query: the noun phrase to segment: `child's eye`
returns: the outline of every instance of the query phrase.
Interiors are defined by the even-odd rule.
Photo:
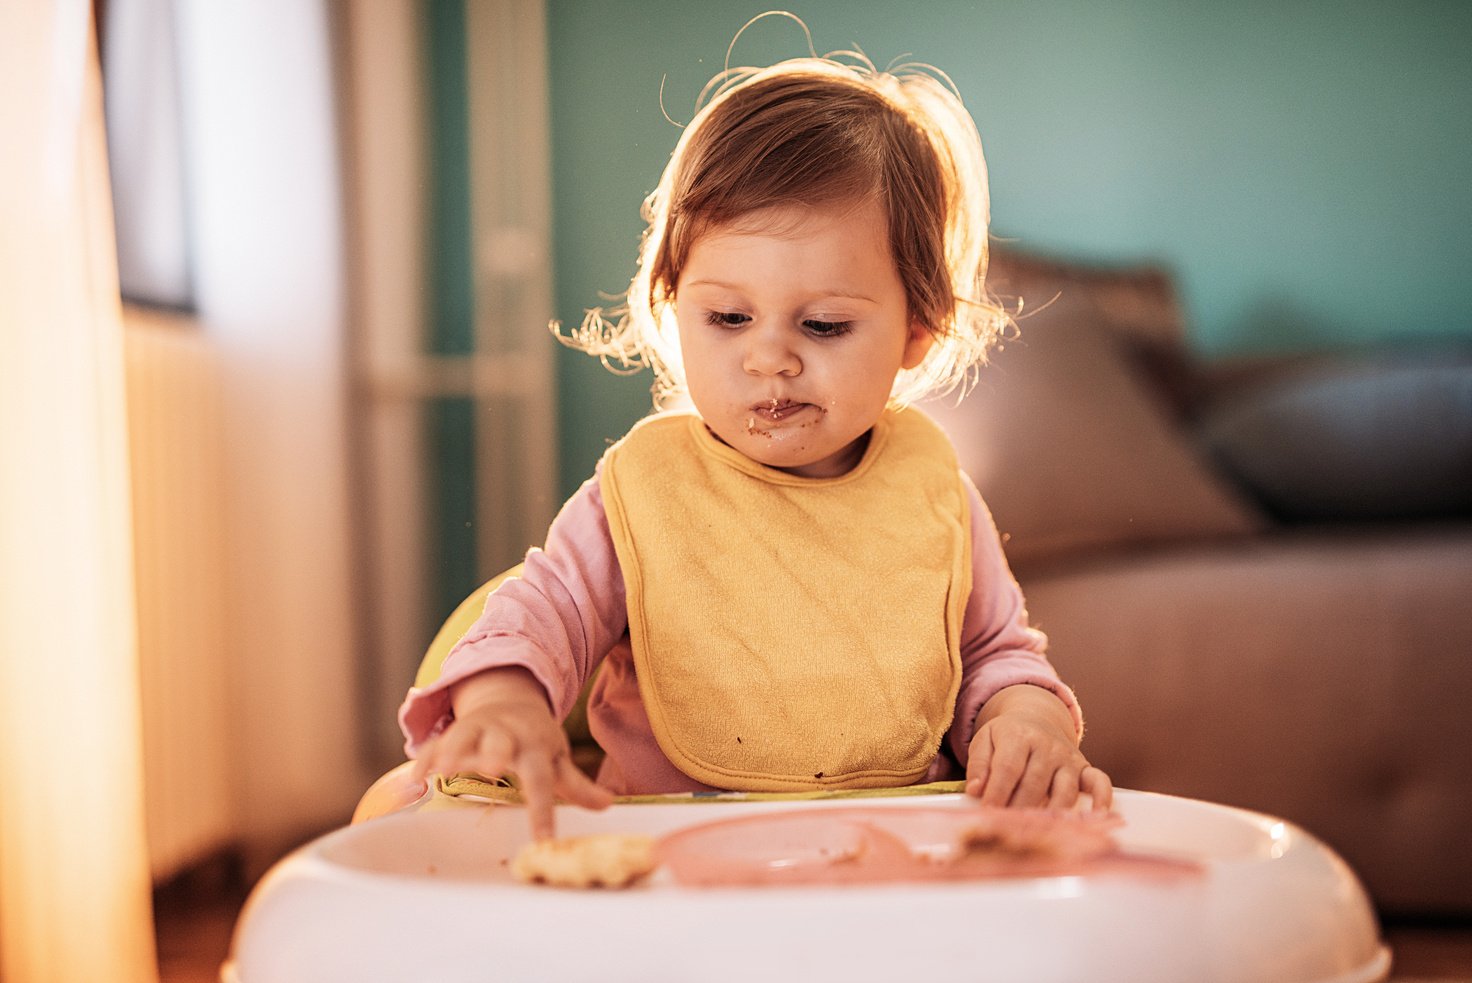
[[[737,327],[750,320],[749,316],[738,312],[710,311],[706,314],[706,320],[709,324],[720,327]]]
[[[808,319],[803,322],[805,327],[814,334],[821,337],[835,337],[848,333],[851,329],[852,321],[826,321],[814,319]]]

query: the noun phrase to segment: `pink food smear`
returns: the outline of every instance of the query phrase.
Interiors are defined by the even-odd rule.
[[[1120,875],[1165,881],[1199,877],[1205,868],[1192,861],[1122,851],[1113,834],[1124,820],[1111,814],[1031,809],[1003,809],[978,806],[959,809],[927,808],[852,808],[794,811],[702,824],[665,836],[656,845],[656,857],[680,885],[696,887],[869,884],[978,880],[1062,876]]]

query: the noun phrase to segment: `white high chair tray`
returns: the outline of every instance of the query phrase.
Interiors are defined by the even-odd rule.
[[[869,886],[717,888],[681,888],[664,871],[626,891],[579,891],[524,885],[512,880],[506,863],[528,839],[524,810],[513,806],[474,803],[404,811],[330,833],[281,861],[259,884],[243,912],[222,978],[227,983],[540,980],[661,981],[838,980],[1171,981],[1363,983],[1386,979],[1391,961],[1367,897],[1351,870],[1328,848],[1301,829],[1270,816],[1184,798],[1119,790],[1115,806],[1126,822],[1115,835],[1123,849],[1202,862],[1202,877],[1163,880],[1112,874]],[[799,809],[853,808],[853,801],[619,804],[599,814],[560,806],[557,819],[560,835],[612,832],[664,833],[717,820]],[[975,804],[958,795],[862,800],[865,808],[968,808]]]

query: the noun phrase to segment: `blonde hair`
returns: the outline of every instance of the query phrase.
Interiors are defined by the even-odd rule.
[[[905,290],[911,320],[919,321],[935,339],[922,364],[898,375],[890,401],[901,403],[967,386],[1011,317],[985,293],[989,208],[986,169],[977,128],[948,79],[928,66],[906,65],[880,72],[859,52],[841,52],[830,56],[790,59],[764,69],[732,68],[715,77],[702,94],[703,105],[683,133],[655,190],[645,199],[641,215],[648,222],[626,304],[614,310],[590,309],[578,330],[565,335],[553,324],[562,342],[597,356],[614,372],[653,369],[655,406],[664,406],[685,391],[673,301],[681,272],[693,242],[705,233],[757,209],[777,205],[833,203],[872,197],[884,207],[892,256]]]

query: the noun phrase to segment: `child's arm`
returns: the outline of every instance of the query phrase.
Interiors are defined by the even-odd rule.
[[[563,769],[568,743],[557,720],[572,708],[582,687],[607,653],[627,632],[624,585],[607,525],[597,478],[591,479],[565,504],[549,530],[545,549],[528,553],[522,576],[504,582],[487,600],[483,614],[445,659],[439,679],[425,687],[411,689],[399,713],[408,755],[416,760],[416,775],[470,771],[492,778],[515,772],[528,802],[535,835],[551,835],[552,796],[567,787],[569,800],[582,805],[607,805],[607,795],[587,792],[580,772],[570,779]]]
[[[433,773],[450,774],[465,771],[491,776],[515,773],[529,812],[533,836],[540,840],[554,835],[553,807],[557,797],[588,808],[601,809],[612,803],[612,793],[594,783],[573,764],[566,732],[551,712],[543,686],[525,668],[509,666],[485,671],[458,682],[451,691],[454,720],[423,748],[415,764],[414,777],[422,779]]]
[[[1061,681],[1046,656],[1047,638],[1029,625],[1023,596],[1009,569],[994,522],[975,487],[966,481],[972,521],[973,588],[967,607],[962,634],[963,681],[950,741],[953,752],[967,769],[967,791],[990,805],[1070,807],[1082,792],[1090,797],[1096,809],[1109,807],[1113,792],[1103,772],[1091,767],[1078,750],[1083,720],[1072,692]]]
[[[1064,809],[1074,807],[1081,792],[1089,797],[1094,810],[1108,810],[1112,804],[1112,785],[1104,772],[1090,764],[1078,749],[1078,733],[1071,713],[1053,693],[1035,685],[1019,684],[1002,689],[985,702],[975,721],[975,734],[969,745],[966,792],[981,799],[982,804],[1000,806],[1044,806]]]

